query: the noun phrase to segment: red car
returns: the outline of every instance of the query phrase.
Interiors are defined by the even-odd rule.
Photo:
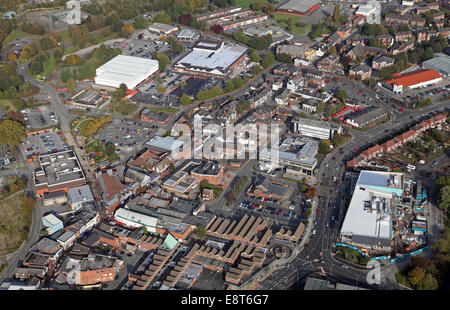
[[[320,209],[317,209],[317,213],[320,213]]]
[[[398,110],[400,111],[398,112],[402,112],[401,113],[406,111],[402,108]]]

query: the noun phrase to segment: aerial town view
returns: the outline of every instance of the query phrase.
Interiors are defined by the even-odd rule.
[[[177,304],[265,304],[273,292],[357,290],[372,291],[450,290],[450,0],[0,0],[0,291],[22,290],[59,291],[174,291],[184,298],[172,301]],[[227,292],[227,299],[206,299],[207,291]]]

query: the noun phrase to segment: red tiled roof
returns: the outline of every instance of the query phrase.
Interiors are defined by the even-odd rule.
[[[120,182],[116,176],[111,176],[104,174],[98,177],[102,178],[105,186],[105,193],[108,200],[112,199],[126,187]]]
[[[385,148],[388,148],[394,146],[395,144],[393,140],[390,140],[381,145]]]
[[[442,120],[446,118],[447,118],[447,116],[445,112],[444,114],[440,114],[435,117],[439,120]]]
[[[405,74],[399,76],[385,81],[384,82],[393,88],[393,85],[402,85],[404,88],[421,83],[439,78],[443,78],[434,68],[429,70],[420,70]]]

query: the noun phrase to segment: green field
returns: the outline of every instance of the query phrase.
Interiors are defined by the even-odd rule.
[[[152,111],[154,113],[158,113],[162,112],[169,113],[174,113],[178,112],[178,109],[171,107],[149,107],[148,109]]]
[[[0,256],[5,255],[3,254],[14,252],[20,246],[22,242],[28,238],[28,234],[32,221],[32,210],[34,206],[34,201],[26,196],[23,192],[15,194],[9,193],[4,197],[9,197],[0,203]],[[18,178],[14,177],[1,178],[2,196],[7,183],[10,189],[12,188],[12,184],[17,183]],[[18,187],[16,185],[16,190],[23,189],[26,184],[26,180],[24,184]]]
[[[78,50],[76,46],[73,45],[69,47],[64,49],[64,55],[70,54],[76,52]]]
[[[138,106],[137,104],[131,103],[124,101],[120,101],[114,102],[114,100],[108,105],[107,109],[112,113],[123,115],[128,115],[132,114],[137,110]]]
[[[280,26],[284,28],[286,31],[288,28],[288,22],[289,18],[291,18],[294,24],[291,33],[294,34],[302,35],[308,33],[311,29],[311,25],[306,23],[305,27],[300,27],[296,25],[297,22],[301,22],[302,16],[297,16],[285,14],[275,13],[273,18],[278,22]]]
[[[70,42],[72,41],[69,34],[69,30],[64,30],[66,31],[63,31],[57,34],[60,36],[60,42],[61,44],[65,44]]]
[[[21,38],[31,35],[28,33],[26,33],[19,30],[13,30],[5,39],[3,43],[3,46],[7,46],[8,45],[15,40]]]
[[[17,110],[13,104],[12,104],[11,100],[5,99],[1,100],[0,101],[0,107],[6,112],[12,111],[16,111]]]
[[[53,72],[55,68],[56,61],[53,55],[52,54],[49,58],[49,60],[43,64],[44,70],[44,75],[47,77],[49,77]]]
[[[270,3],[266,0],[258,0],[260,1],[254,0],[236,0],[236,4],[237,6],[241,6],[243,8],[249,8],[250,4],[254,3],[255,2],[259,2],[263,5]]]

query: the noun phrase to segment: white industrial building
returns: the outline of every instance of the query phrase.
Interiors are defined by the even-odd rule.
[[[299,137],[294,139],[290,138],[284,140],[277,149],[268,148],[266,147],[261,150],[259,154],[259,160],[260,168],[270,170],[284,168],[286,169],[286,175],[295,177],[306,176],[312,176],[317,165],[316,155],[319,147],[319,141],[301,137]]]
[[[370,1],[366,4],[362,4],[360,5],[355,13],[356,16],[362,16],[365,18],[367,23],[372,24],[378,24],[382,21],[380,20],[381,14],[381,7],[379,1]]]
[[[361,171],[356,186],[340,231],[340,237],[342,242],[354,246],[363,248],[369,250],[374,249],[387,251],[391,251],[393,234],[392,225],[392,210],[395,205],[395,200],[401,197],[403,193],[404,173],[397,173],[373,171]]]
[[[127,226],[125,227],[134,228],[145,227],[148,232],[156,232],[156,228],[158,220],[156,217],[154,217],[135,212],[125,208],[120,208],[115,212],[114,219],[117,224]]]
[[[182,73],[191,73],[209,76],[226,76],[237,66],[245,60],[246,56],[247,48],[244,47],[237,44],[224,44],[224,42],[214,41],[202,40],[197,42],[197,44],[193,46],[193,51],[185,56],[175,64],[175,70]]]
[[[95,83],[99,85],[110,87],[117,88],[123,83],[127,86],[128,89],[133,89],[138,85],[156,72],[158,71],[159,65],[157,60],[122,55],[118,55],[103,65],[96,69]]]
[[[151,25],[148,28],[149,31],[160,34],[167,35],[171,34],[177,31],[178,31],[178,27],[166,24],[159,23],[155,23]]]
[[[293,131],[302,135],[305,136],[321,139],[325,139],[332,140],[335,134],[342,134],[342,128],[339,124],[326,122],[305,118],[300,118],[292,120],[293,126]]]

